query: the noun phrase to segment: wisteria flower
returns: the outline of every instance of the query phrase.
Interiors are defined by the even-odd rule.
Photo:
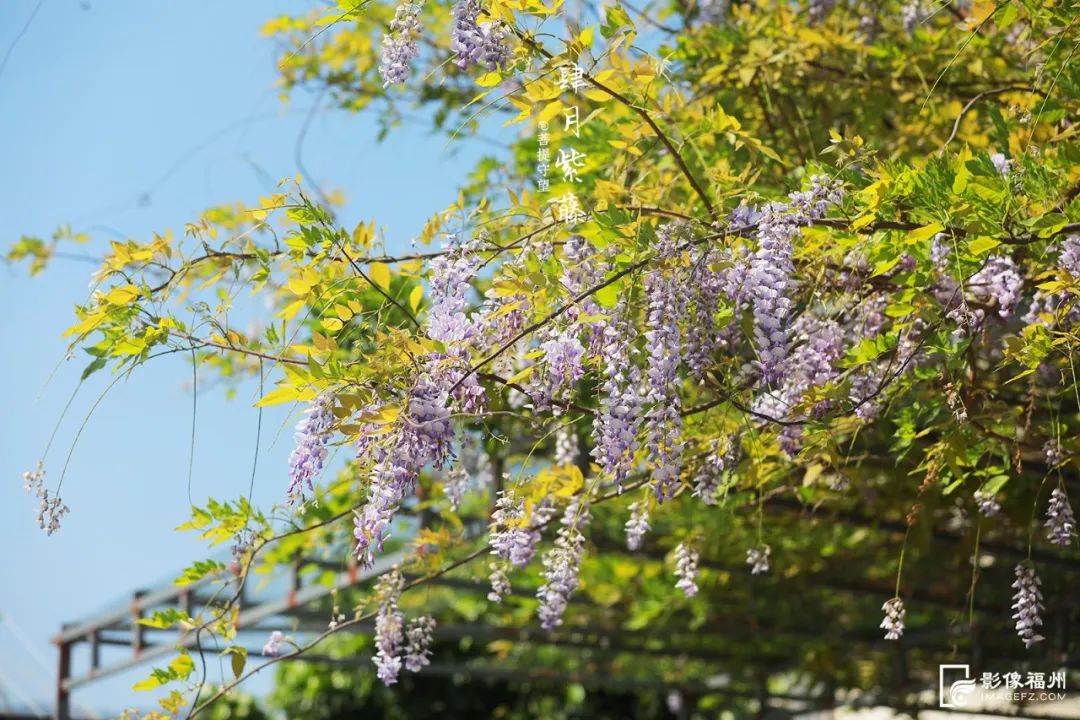
[[[1076,521],[1071,506],[1065,493],[1061,487],[1057,487],[1051,493],[1046,515],[1045,527],[1047,528],[1047,537],[1053,543],[1064,547],[1070,545],[1076,536]]]
[[[905,619],[906,611],[903,601],[898,597],[894,597],[883,604],[882,609],[885,615],[880,627],[886,630],[885,639],[890,640],[897,640],[903,635],[905,627]]]
[[[1016,630],[1018,635],[1028,649],[1044,638],[1035,630],[1042,625],[1041,613],[1044,608],[1040,586],[1041,582],[1033,567],[1020,564],[1015,567],[1016,579],[1012,586],[1016,591],[1014,595],[1012,608],[1015,612],[1012,617],[1016,622]]]
[[[680,543],[675,550],[675,561],[676,565],[675,572],[677,579],[676,588],[682,591],[687,598],[692,597],[698,593],[698,587],[696,581],[698,573],[699,553],[697,549],[685,543]]]
[[[262,655],[269,657],[276,657],[280,655],[281,651],[281,647],[284,640],[283,632],[275,630],[270,635],[262,650]]]

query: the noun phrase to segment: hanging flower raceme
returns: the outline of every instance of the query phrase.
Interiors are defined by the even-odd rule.
[[[721,350],[733,348],[739,331],[739,323],[733,321],[721,328],[717,328],[717,314],[724,298],[729,302],[735,315],[739,315],[745,304],[743,281],[746,273],[746,258],[735,254],[729,247],[719,249],[709,246],[691,259],[689,289],[692,299],[686,339],[685,361],[692,377],[699,382],[703,380],[706,372],[713,364],[716,353]]]
[[[527,512],[524,500],[515,498],[504,490],[499,492],[489,528],[489,545],[497,559],[489,565],[491,571],[489,577],[492,589],[487,598],[493,602],[500,602],[512,589],[506,573],[510,567],[524,567],[534,556],[541,538],[540,530],[553,517],[554,509],[545,501],[534,507],[531,518]]]
[[[453,466],[446,476],[444,484],[444,489],[452,511],[457,511],[469,487],[469,475],[461,464],[459,463]]]
[[[39,528],[45,531],[47,535],[51,535],[59,529],[61,520],[69,511],[68,505],[64,504],[59,496],[51,497],[48,489],[44,487],[45,473],[42,462],[38,462],[36,470],[23,473],[24,489],[28,494],[33,493],[39,500],[38,513],[37,517]]]
[[[375,621],[375,638],[376,654],[372,659],[377,669],[377,676],[386,686],[396,683],[402,667],[401,650],[404,639],[404,616],[398,609],[398,601],[404,588],[404,578],[396,566],[380,577],[376,587],[376,594],[380,602]]]
[[[1012,314],[1020,300],[1024,281],[1011,257],[1005,256],[991,256],[982,268],[970,278],[969,287],[977,300],[997,303],[999,316],[1005,318]]]
[[[411,74],[413,60],[419,56],[417,42],[423,31],[423,25],[420,18],[424,2],[405,2],[397,7],[394,18],[390,24],[390,31],[383,35],[381,43],[381,58],[379,69],[384,87],[405,82]]]
[[[724,473],[729,471],[737,465],[742,447],[738,435],[732,434],[726,439],[726,445],[722,446],[720,439],[714,438],[710,443],[710,449],[705,458],[699,463],[695,477],[693,495],[698,498],[706,505],[713,505],[717,503],[716,495],[721,485]]]
[[[438,468],[443,466],[451,454],[454,433],[447,404],[447,392],[434,384],[429,376],[422,376],[412,388],[406,408],[397,419],[394,428],[381,443],[370,445],[373,463],[368,492],[368,502],[354,514],[354,533],[357,543],[355,553],[362,566],[370,567],[377,552],[381,552],[392,520],[401,502],[412,490],[422,468],[429,464]]]
[[[699,550],[684,542],[678,545],[675,552],[675,574],[678,579],[676,583],[676,588],[682,591],[686,597],[693,597],[699,591],[696,582],[698,573],[699,557]]]
[[[594,246],[578,234],[569,236],[562,248],[561,271],[560,281],[570,298],[575,298],[586,293],[601,283],[607,270],[607,263],[598,262],[598,254]],[[602,313],[594,297],[589,295],[567,308],[565,315],[570,321],[578,324],[586,330],[590,330],[601,322],[593,319]]]
[[[1069,546],[1076,536],[1076,521],[1071,506],[1065,493],[1061,487],[1056,487],[1051,493],[1046,515],[1045,527],[1047,528],[1047,537],[1052,543],[1065,547]]]
[[[648,389],[646,399],[651,405],[645,416],[648,450],[655,494],[660,501],[670,498],[675,492],[681,473],[683,443],[678,371],[682,355],[681,325],[687,310],[686,295],[677,268],[661,266],[651,269],[645,280],[645,290],[648,306],[645,335],[647,358],[646,376]],[[684,223],[672,223],[660,229],[657,245],[658,257],[673,262],[688,231]]]
[[[886,630],[885,639],[890,640],[897,640],[903,635],[905,628],[905,620],[906,610],[903,601],[898,597],[894,597],[883,604],[882,609],[885,615],[880,627]]]
[[[787,204],[773,203],[765,208],[758,219],[757,239],[758,247],[752,257],[746,282],[752,303],[754,323],[754,335],[758,357],[757,365],[766,384],[774,383],[782,378],[790,344],[788,322],[793,306],[792,296],[794,289],[793,241],[799,230],[799,226],[809,224],[824,216],[830,204],[838,202],[842,198],[841,185],[823,176],[814,176],[808,190],[791,193]]]
[[[297,424],[294,437],[296,445],[289,458],[290,475],[291,481],[287,492],[289,504],[302,503],[306,500],[306,492],[314,492],[313,480],[323,469],[328,452],[327,446],[330,436],[330,429],[334,419],[333,413],[334,397],[332,393],[327,392],[319,395],[306,410],[304,416]]]
[[[477,19],[481,11],[480,0],[459,0],[452,8],[453,21],[450,46],[456,55],[454,62],[460,68],[464,70],[477,63],[482,63],[490,70],[494,70],[510,60],[512,53],[506,41],[508,32],[502,24],[497,22],[478,23]]]
[[[506,573],[506,564],[498,562],[490,562],[489,567],[490,572],[489,577],[491,589],[487,595],[489,601],[497,603],[501,603],[502,599],[512,592],[512,586]]]
[[[1038,634],[1036,628],[1042,625],[1041,613],[1044,608],[1040,586],[1041,582],[1033,567],[1020,564],[1015,567],[1016,579],[1012,586],[1016,590],[1012,607],[1015,612],[1012,617],[1015,621],[1017,634],[1024,643],[1028,648],[1045,638]]]
[[[553,456],[553,461],[556,466],[573,466],[577,464],[580,452],[578,436],[576,430],[573,426],[560,426],[556,432],[555,443],[555,448]]]
[[[406,639],[404,666],[409,672],[418,672],[424,667],[430,664],[430,648],[436,624],[435,620],[429,615],[425,615],[410,621],[405,633]]]
[[[1064,461],[1065,455],[1058,440],[1052,438],[1046,441],[1043,446],[1044,456],[1047,463],[1051,468],[1057,467]]]
[[[576,383],[584,377],[585,349],[579,337],[579,328],[574,324],[559,330],[553,330],[540,345],[544,357],[543,372],[536,376],[529,389],[537,410],[549,408],[553,399],[562,399],[568,396]]]
[[[627,548],[632,551],[639,550],[645,535],[649,529],[649,509],[648,504],[644,501],[638,501],[633,503],[629,507],[630,513],[630,517],[625,525]]]
[[[782,208],[770,207],[759,224],[757,250],[752,257],[748,279],[749,290],[752,300],[755,339],[759,366],[764,382],[771,383],[780,379],[789,344],[787,321],[792,308],[790,295],[793,288],[792,237],[796,227],[785,218]]]
[[[489,544],[492,549],[492,554],[507,561],[514,567],[523,567],[531,560],[535,553],[539,538],[539,534],[533,525],[538,524],[529,522],[524,500],[515,498],[504,490],[499,492],[489,529]],[[536,512],[540,514],[545,522],[550,516],[550,509],[537,507]]]
[[[1059,265],[1069,273],[1069,275],[1075,278],[1080,278],[1080,235],[1068,235],[1061,244],[1059,261]]]
[[[747,549],[746,563],[751,566],[751,574],[756,575],[768,573],[770,569],[770,561],[771,549],[769,545],[765,544]]]
[[[601,468],[620,488],[633,468],[634,456],[639,447],[638,436],[642,419],[642,374],[634,361],[636,352],[633,346],[634,326],[629,320],[628,304],[621,302],[614,311],[614,320],[603,329],[604,338],[601,353],[604,366],[604,377],[601,387],[600,409],[593,424],[594,445],[591,454]]]
[[[570,595],[578,587],[580,565],[585,541],[582,529],[588,521],[590,514],[588,503],[575,499],[566,509],[553,548],[542,558],[544,583],[536,593],[539,600],[538,616],[544,629],[550,632],[562,624],[562,617],[568,604]]]
[[[444,253],[431,261],[430,286],[430,303],[428,311],[427,334],[430,338],[450,345],[463,343],[473,338],[477,331],[476,325],[468,315],[468,295],[472,282],[484,261],[477,251],[482,245],[482,240],[475,238],[465,242],[456,235],[450,235],[443,246]]]

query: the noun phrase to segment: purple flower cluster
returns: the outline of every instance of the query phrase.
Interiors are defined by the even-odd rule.
[[[559,426],[556,432],[553,462],[556,466],[575,466],[578,462],[580,452],[578,435],[574,426]]]
[[[649,504],[645,501],[637,501],[629,505],[630,516],[625,525],[627,548],[632,551],[639,551],[645,535],[649,529]]]
[[[551,406],[553,399],[565,399],[585,373],[584,365],[586,356],[600,351],[604,340],[604,330],[606,323],[599,319],[601,311],[593,297],[587,297],[568,305],[563,315],[564,324],[550,326],[544,330],[540,344],[544,359],[542,371],[533,375],[529,389],[535,409],[545,409]],[[579,235],[572,235],[563,246],[561,263],[563,268],[560,280],[570,298],[576,299],[601,281],[605,272],[603,265],[595,262],[596,250]]]
[[[568,604],[570,595],[578,587],[580,566],[585,540],[581,530],[588,521],[590,513],[587,503],[575,499],[565,510],[553,548],[542,558],[544,583],[536,593],[539,600],[538,616],[544,629],[550,632],[562,624],[562,617]]]
[[[646,399],[650,406],[646,414],[647,445],[655,492],[658,500],[662,501],[672,497],[679,482],[683,450],[681,408],[678,371],[683,347],[680,327],[687,310],[686,296],[681,277],[675,270],[661,265],[650,270],[645,279],[645,292],[648,302],[645,337],[647,354],[646,373],[648,391]],[[661,257],[673,258],[686,231],[684,223],[672,223],[662,228],[658,234],[658,252]]]
[[[694,296],[687,330],[685,360],[692,377],[699,381],[703,380],[706,370],[711,366],[715,352],[726,344],[727,338],[725,333],[717,330],[716,315],[722,297],[738,295],[738,285],[732,282],[731,268],[723,265],[726,260],[731,265],[730,252],[715,252],[710,248],[693,259],[693,267],[690,278],[690,291]],[[729,327],[734,329],[736,324],[732,323]],[[738,299],[732,298],[736,305]]]
[[[716,495],[721,485],[725,472],[730,472],[738,462],[741,449],[740,439],[735,433],[727,438],[726,445],[721,450],[721,441],[715,437],[710,443],[710,449],[707,455],[699,465],[694,481],[693,495],[698,498],[706,505],[713,505],[717,503]]]
[[[1065,455],[1058,440],[1051,438],[1044,443],[1043,449],[1046,462],[1051,468],[1056,467],[1064,461]]]
[[[436,624],[435,620],[429,615],[424,615],[410,621],[405,632],[406,641],[404,663],[405,669],[411,672],[418,672],[424,667],[430,664],[430,649]]]
[[[462,241],[455,235],[450,235],[444,245],[444,254],[433,259],[431,263],[430,284],[430,301],[427,332],[429,338],[448,344],[463,343],[475,335],[477,328],[467,315],[468,305],[467,296],[473,280],[484,260],[476,251],[481,244],[481,240]]]
[[[1047,537],[1054,544],[1065,547],[1069,546],[1076,536],[1076,521],[1071,506],[1065,493],[1061,487],[1056,487],[1051,493],[1046,515],[1045,527],[1047,528]]]
[[[387,686],[396,683],[402,667],[401,650],[404,639],[404,615],[398,608],[398,601],[404,586],[404,579],[396,565],[392,570],[381,576],[375,591],[381,601],[375,620],[375,644],[377,652],[373,658],[373,662],[377,668],[377,676]]]
[[[446,475],[444,483],[444,490],[449,501],[451,510],[456,512],[469,487],[469,476],[462,464],[458,463],[453,466]]]
[[[758,247],[751,258],[746,284],[751,298],[754,320],[754,334],[758,356],[758,365],[764,383],[770,384],[782,378],[790,344],[788,320],[793,307],[791,295],[794,288],[793,242],[800,225],[809,224],[823,217],[829,206],[842,198],[841,185],[823,176],[814,176],[807,190],[790,193],[788,204],[773,203],[765,208],[758,219],[757,237]]]
[[[682,591],[686,597],[693,597],[699,591],[696,581],[699,569],[699,550],[685,543],[680,543],[675,550],[675,574],[677,578],[676,588]]]
[[[354,533],[357,543],[355,552],[362,565],[370,568],[376,552],[381,552],[393,517],[405,496],[411,491],[422,468],[429,463],[436,467],[442,467],[450,455],[454,434],[447,402],[447,392],[439,388],[428,376],[421,376],[412,389],[407,406],[397,419],[394,428],[382,443],[370,446],[374,462],[368,492],[368,501],[360,510],[355,512]]]
[[[995,153],[990,156],[991,162],[998,173],[1002,176],[1007,178],[1012,173],[1013,167],[1013,161],[1002,153]]]
[[[23,473],[24,489],[28,494],[33,493],[39,500],[37,521],[40,529],[45,530],[47,535],[51,535],[59,529],[61,520],[69,511],[68,505],[64,504],[59,496],[51,497],[49,491],[44,486],[44,479],[46,474],[43,468],[43,463],[39,461],[35,470]]]
[[[297,424],[294,437],[296,445],[289,458],[290,473],[291,481],[287,492],[290,506],[298,501],[302,504],[306,500],[305,491],[314,491],[313,480],[323,469],[328,452],[326,445],[330,437],[330,428],[334,419],[333,413],[334,397],[333,393],[323,393],[316,398],[307,409],[304,416]]]
[[[606,271],[606,264],[596,262],[597,251],[592,244],[587,241],[580,235],[570,235],[563,246],[561,262],[562,268],[560,282],[572,298],[583,294],[600,283],[603,279]],[[565,315],[571,322],[580,323],[583,317],[599,316],[601,309],[592,296],[584,298],[566,310]],[[594,323],[582,323],[588,331]]]
[[[1074,278],[1080,278],[1080,235],[1073,234],[1066,237],[1061,244],[1059,260],[1059,265],[1064,269]]]
[[[404,579],[399,568],[396,566],[380,577],[375,590],[379,605],[375,621],[375,640],[376,654],[372,659],[377,669],[377,676],[387,686],[395,684],[403,667],[410,672],[417,672],[429,664],[430,648],[436,623],[430,616],[421,616],[410,621],[406,627],[404,614],[398,609],[398,603],[404,588]]]
[[[420,14],[423,8],[423,1],[418,2],[405,2],[397,7],[394,18],[390,24],[390,32],[383,35],[381,43],[381,58],[379,69],[384,87],[405,82],[411,74],[411,63],[419,54],[417,41],[423,30]]]
[[[628,307],[624,301],[615,308],[614,321],[604,327],[601,357],[604,364],[604,377],[601,388],[600,410],[594,422],[593,432],[594,444],[591,454],[604,472],[611,476],[617,486],[621,487],[634,465],[634,456],[639,447],[638,435],[642,419],[643,400],[641,390],[643,384],[641,371],[634,362],[635,350],[633,346],[634,328],[628,316]]]
[[[565,396],[584,375],[584,364],[585,350],[579,338],[579,328],[574,324],[559,331],[552,332],[547,339],[542,342],[540,347],[544,355],[544,368],[542,381],[534,383],[529,389],[534,392],[534,400],[538,397],[548,400]]]
[[[275,657],[279,656],[281,652],[281,648],[284,638],[282,631],[273,630],[262,649],[262,656]]]
[[[782,389],[785,402],[791,405],[801,403],[807,391],[824,386],[837,377],[838,373],[835,366],[845,352],[845,334],[837,322],[831,319],[817,317],[811,314],[804,314],[792,325],[797,345],[792,354]],[[819,416],[829,407],[820,403],[810,409],[812,415]]]
[[[530,522],[524,499],[516,499],[505,491],[500,491],[496,500],[496,505],[489,528],[489,543],[493,554],[506,561],[515,567],[522,567],[528,563],[535,554],[540,535],[537,526],[544,524],[551,517],[552,511],[547,505],[536,506]]]
[[[844,196],[843,185],[838,179],[832,179],[825,175],[815,175],[810,178],[808,189],[790,193],[788,205],[792,221],[800,225],[808,225],[824,217],[830,206],[840,203]]]
[[[502,599],[511,593],[512,587],[506,573],[505,563],[496,562],[492,562],[488,564],[490,569],[489,580],[492,589],[487,595],[487,599],[492,602],[501,603]]]
[[[886,630],[885,639],[890,640],[897,640],[903,635],[905,628],[905,619],[906,611],[903,601],[898,597],[894,597],[883,604],[882,609],[885,615],[880,627]]]
[[[787,322],[792,309],[791,293],[794,288],[792,254],[792,240],[797,228],[783,211],[784,207],[770,206],[763,215],[758,228],[758,248],[752,256],[747,281],[753,309],[755,339],[759,366],[764,382],[772,383],[780,379],[788,351],[789,341]]]
[[[914,0],[903,5],[901,9],[901,18],[902,24],[905,30],[909,35],[913,35],[920,24],[924,22],[928,16],[926,10],[918,0]]]
[[[980,271],[971,277],[969,286],[975,298],[982,301],[994,301],[998,306],[999,315],[1004,318],[1011,315],[1020,301],[1023,284],[1023,280],[1012,258],[1005,256],[991,256]]]
[[[490,70],[495,70],[510,60],[512,52],[507,42],[508,30],[499,22],[478,23],[477,19],[481,11],[480,0],[458,0],[452,8],[453,22],[450,47],[457,54],[454,63],[464,71],[478,62],[484,64]]]
[[[1041,612],[1044,608],[1040,586],[1041,582],[1033,567],[1018,564],[1015,569],[1016,580],[1011,586],[1017,591],[1014,595],[1012,608],[1015,612],[1012,617],[1016,622],[1016,632],[1027,648],[1044,639],[1035,629],[1042,625]]]

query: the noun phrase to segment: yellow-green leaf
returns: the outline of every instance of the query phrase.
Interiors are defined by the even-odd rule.
[[[903,241],[906,245],[911,245],[919,243],[930,238],[944,230],[944,226],[939,223],[933,223],[916,229],[909,232],[904,236]]]
[[[972,241],[968,244],[968,248],[971,253],[977,255],[983,254],[1000,245],[1000,241],[988,236],[981,236]]]
[[[388,289],[390,285],[391,274],[389,268],[385,263],[377,262],[372,262],[369,269],[372,280],[383,289]]]

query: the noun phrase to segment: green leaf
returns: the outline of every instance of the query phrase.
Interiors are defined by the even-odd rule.
[[[105,367],[106,365],[106,360],[99,357],[92,361],[84,370],[80,379],[84,380],[97,371]]]
[[[594,296],[598,304],[605,308],[612,308],[617,304],[619,296],[619,289],[615,282],[602,288],[596,292]]]

